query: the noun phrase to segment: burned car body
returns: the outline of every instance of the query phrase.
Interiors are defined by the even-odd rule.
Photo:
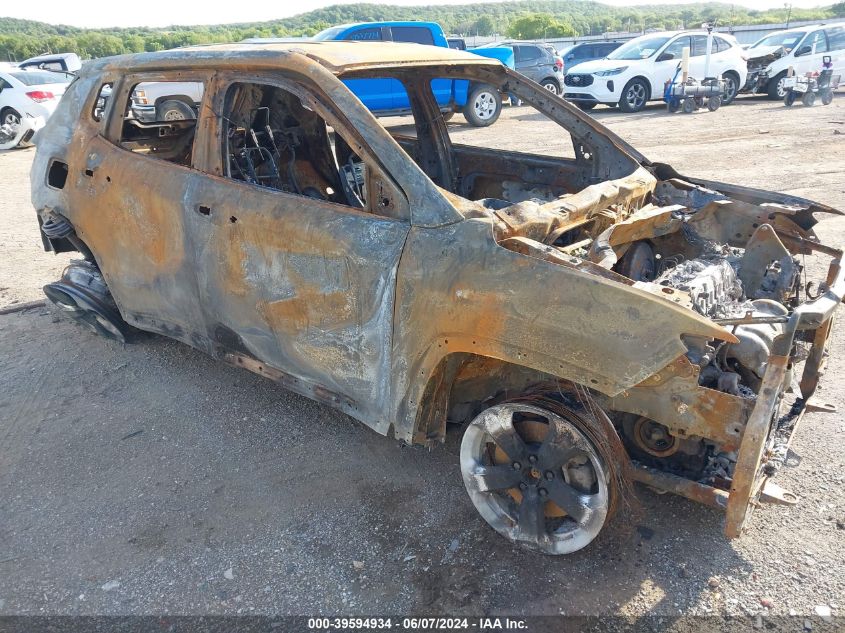
[[[845,290],[839,250],[820,243],[813,233],[814,215],[840,212],[804,199],[688,178],[650,161],[584,113],[494,61],[447,49],[396,44],[300,43],[226,45],[114,58],[92,64],[75,81],[38,140],[32,174],[33,198],[46,251],[80,251],[85,258],[44,290],[58,306],[103,334],[122,339],[133,327],[169,336],[340,409],[382,434],[423,445],[443,440],[448,422],[466,423],[460,457],[464,483],[478,511],[500,534],[529,547],[557,555],[577,550],[594,540],[633,480],[726,510],[726,534],[738,537],[757,501],[774,495],[767,486],[822,374],[833,313]],[[555,157],[453,144],[430,83],[444,77],[473,79],[520,97],[571,135],[574,158]],[[200,82],[203,89],[197,119],[143,123],[131,117],[131,90],[143,81]],[[340,81],[388,76],[404,83],[414,112],[413,134],[389,133]],[[813,286],[804,281],[799,254],[828,258],[828,276]],[[788,395],[800,376],[800,395]]]

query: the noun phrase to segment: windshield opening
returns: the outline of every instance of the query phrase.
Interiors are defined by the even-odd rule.
[[[607,59],[628,60],[646,59],[654,55],[670,38],[667,36],[652,36],[648,37],[642,37],[629,41],[607,55]]]
[[[784,33],[775,33],[760,40],[754,44],[751,48],[775,46],[781,46],[787,51],[791,51],[801,40],[804,36],[806,32],[788,32]]]

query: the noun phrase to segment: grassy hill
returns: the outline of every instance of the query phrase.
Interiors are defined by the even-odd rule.
[[[719,25],[781,22],[786,20],[786,9],[755,11],[734,5],[712,2],[680,5],[660,4],[631,7],[615,7],[588,0],[524,0],[515,2],[436,6],[402,6],[367,4],[335,5],[282,19],[265,22],[203,26],[174,26],[166,28],[128,28],[86,29],[11,18],[0,18],[0,60],[20,60],[46,52],[76,52],[87,58],[132,52],[153,51],[194,44],[238,41],[247,37],[310,35],[328,26],[348,22],[384,20],[431,20],[439,22],[447,33],[487,35],[512,31],[517,20],[533,15],[541,18],[532,22],[546,25],[545,34],[550,37],[570,33],[585,34],[627,30],[637,31],[650,28],[671,29],[717,20]],[[813,9],[791,9],[791,20],[822,19],[845,14],[845,1],[832,6]]]

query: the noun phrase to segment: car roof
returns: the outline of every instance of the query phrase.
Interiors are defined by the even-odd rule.
[[[376,28],[383,27],[394,27],[415,26],[427,28],[435,28],[439,30],[441,28],[438,23],[426,21],[404,21],[399,20],[395,21],[382,21],[360,22],[349,23],[338,25],[333,28],[344,29],[358,27],[372,27]]]
[[[151,53],[142,53],[105,58],[85,68],[86,74],[110,70],[149,70],[159,68],[189,68],[226,67],[237,68],[246,65],[269,67],[288,59],[293,55],[300,55],[311,59],[337,74],[354,69],[423,65],[477,65],[500,66],[500,61],[463,51],[442,47],[410,43],[354,41],[290,41],[286,42],[247,42],[188,47]]]

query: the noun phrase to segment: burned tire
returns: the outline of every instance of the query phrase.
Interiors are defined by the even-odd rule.
[[[779,100],[784,98],[786,93],[786,89],[783,84],[786,77],[786,71],[784,71],[769,80],[767,87],[768,98],[772,100]]]
[[[43,290],[48,299],[65,315],[101,336],[124,343],[137,331],[124,321],[115,303],[99,270],[93,263],[86,261],[73,261],[64,270],[61,280],[44,286]]]
[[[634,78],[623,88],[622,95],[619,101],[619,106],[622,111],[628,113],[633,113],[641,111],[645,106],[649,98],[650,88],[646,81],[640,78]]]
[[[485,127],[493,124],[499,117],[502,107],[502,103],[501,96],[496,88],[488,84],[479,84],[473,86],[470,91],[465,105],[463,109],[463,113],[467,121],[472,125],[476,127]]]
[[[544,398],[527,398],[503,403],[485,409],[468,425],[461,443],[460,462],[464,484],[475,507],[488,524],[506,538],[525,547],[547,554],[562,555],[582,549],[594,540],[611,514],[619,492],[614,459],[606,441],[596,435],[597,423],[585,409],[578,409]]]
[[[192,120],[196,118],[196,114],[191,106],[182,101],[172,99],[162,102],[156,106],[156,121],[163,121]]]

